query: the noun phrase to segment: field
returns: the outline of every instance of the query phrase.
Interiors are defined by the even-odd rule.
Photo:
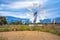
[[[42,27],[40,23],[39,25],[32,26],[26,25],[4,25],[0,26],[0,40],[60,40],[60,24],[43,24]]]

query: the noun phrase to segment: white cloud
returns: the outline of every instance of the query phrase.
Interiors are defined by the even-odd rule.
[[[45,16],[40,16],[42,21],[43,20],[45,19]]]
[[[0,11],[0,15],[1,14],[0,16],[9,16],[20,18],[30,18],[33,16],[32,15],[25,13],[25,14],[18,12],[14,13],[16,12],[12,12]],[[31,17],[30,17],[30,16],[31,16]]]
[[[1,14],[0,16],[12,16],[13,15],[9,13],[11,12],[0,11],[0,15]]]
[[[9,5],[8,6],[8,7],[13,8],[23,8],[31,6],[33,6],[33,3],[38,3],[38,1],[28,1],[24,2],[14,2]]]
[[[0,8],[1,11],[3,8]]]
[[[39,5],[40,4],[44,4],[44,2],[48,1],[46,0],[34,0],[30,1],[19,1],[13,2],[9,4],[1,4],[2,7],[14,8],[21,8],[32,7],[33,5],[33,3],[37,3]]]

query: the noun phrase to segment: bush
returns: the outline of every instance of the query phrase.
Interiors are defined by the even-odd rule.
[[[45,32],[47,32],[59,35],[60,37],[60,30],[48,29],[43,28],[45,29],[41,28],[40,28],[40,31]]]
[[[32,31],[36,31],[37,29],[37,27],[31,27]]]
[[[29,27],[21,26],[22,27],[18,27],[17,30],[18,31],[29,31],[31,29]]]
[[[4,31],[9,31],[8,28],[0,28],[0,32],[4,32],[2,31],[6,32]]]
[[[11,31],[15,31],[15,27],[9,27],[8,30]]]
[[[59,31],[55,31],[54,34],[56,34],[60,36],[60,31],[58,30]]]

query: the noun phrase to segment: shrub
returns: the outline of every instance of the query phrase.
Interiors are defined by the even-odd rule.
[[[8,28],[0,28],[0,32],[7,31],[9,31]]]
[[[36,31],[37,29],[37,27],[31,27],[32,31]]]
[[[40,31],[47,32],[59,35],[60,37],[60,30],[48,29],[44,29],[46,28],[42,29],[44,28],[40,28]]]
[[[17,30],[22,31],[29,31],[31,29],[29,27],[21,26],[22,27],[18,27]]]

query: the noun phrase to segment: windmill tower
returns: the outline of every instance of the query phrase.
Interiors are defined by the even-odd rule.
[[[34,22],[33,20],[34,24],[36,24],[37,16],[37,12],[35,12],[34,15]]]

